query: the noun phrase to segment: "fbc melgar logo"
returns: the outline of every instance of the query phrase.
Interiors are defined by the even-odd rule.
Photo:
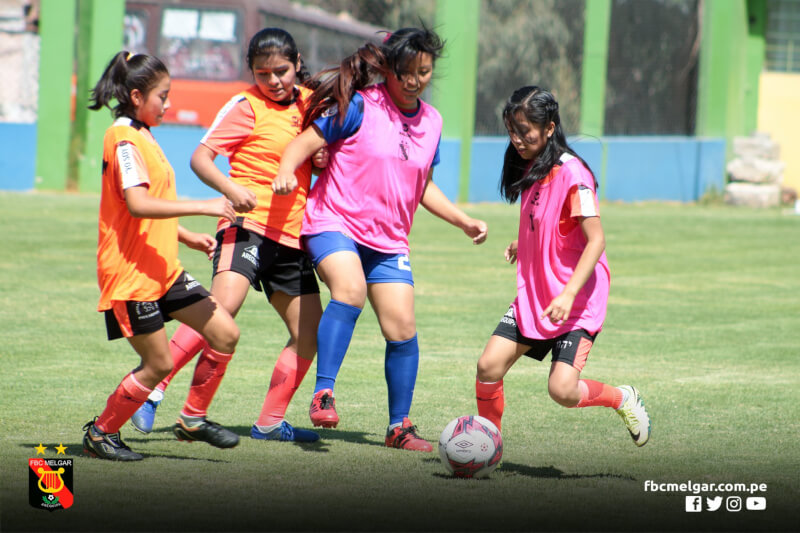
[[[37,457],[28,459],[29,485],[29,502],[32,507],[43,510],[52,511],[70,508],[74,502],[73,491],[73,459],[66,457],[66,447],[60,444],[56,448],[56,458]],[[44,455],[47,448],[41,444],[36,449],[38,455]],[[59,459],[57,455],[64,455],[65,457]]]

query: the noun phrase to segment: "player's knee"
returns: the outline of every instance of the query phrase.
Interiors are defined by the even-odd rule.
[[[159,382],[168,376],[172,372],[173,368],[173,362],[171,356],[166,358],[161,358],[155,361],[150,365],[150,369],[152,373]]]
[[[476,377],[480,381],[488,383],[499,381],[503,377],[501,367],[486,357],[482,357],[478,360]]]
[[[237,325],[231,320],[229,324],[222,328],[220,328],[207,338],[207,341],[210,347],[216,351],[223,353],[233,353],[240,337],[240,331]]]
[[[555,383],[551,381],[548,384],[548,391],[551,398],[557,403],[566,407],[574,407],[580,400],[579,392],[575,390],[571,387],[564,383]]]

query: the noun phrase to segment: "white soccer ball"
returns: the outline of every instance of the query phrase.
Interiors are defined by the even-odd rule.
[[[448,472],[457,477],[468,478],[483,478],[489,476],[497,467],[502,457],[503,447],[501,435],[496,426],[486,418],[479,416],[468,415],[456,418],[447,424],[439,439],[439,452],[441,460]]]

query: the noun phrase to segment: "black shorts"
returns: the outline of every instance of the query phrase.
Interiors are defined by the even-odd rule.
[[[552,351],[552,362],[560,361],[570,365],[581,371],[585,365],[588,354],[597,336],[589,334],[586,330],[580,329],[571,331],[551,339],[535,339],[523,336],[516,322],[513,307],[510,307],[492,334],[531,347],[523,354],[539,361],[544,359],[547,354]]]
[[[209,292],[189,274],[183,271],[175,282],[159,300],[150,302],[130,301],[113,301],[111,309],[105,311],[105,316],[108,338],[110,340],[158,331],[164,327],[164,323],[172,320],[171,313],[189,306],[210,296]]]
[[[217,245],[213,259],[214,276],[219,272],[232,271],[245,276],[256,290],[265,292],[268,299],[278,290],[292,296],[320,293],[313,267],[308,257],[303,251],[283,245],[239,226],[231,226],[217,233]]]

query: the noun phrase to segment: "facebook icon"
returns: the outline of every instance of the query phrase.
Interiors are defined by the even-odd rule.
[[[685,501],[685,512],[702,512],[702,496],[686,496]]]

